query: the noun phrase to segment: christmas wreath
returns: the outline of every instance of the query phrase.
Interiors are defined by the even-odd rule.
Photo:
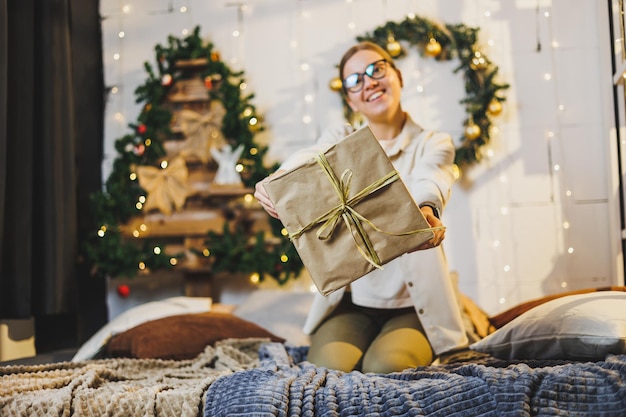
[[[268,148],[255,142],[255,134],[263,129],[263,123],[252,102],[253,94],[243,95],[245,83],[244,73],[231,70],[221,59],[213,44],[204,42],[199,35],[200,30],[197,26],[190,35],[182,39],[170,36],[167,46],[155,45],[156,69],[147,61],[144,66],[148,76],[144,84],[135,89],[136,103],[144,103],[136,122],[129,124],[130,132],[114,142],[117,153],[103,191],[91,196],[97,232],[86,238],[86,254],[92,264],[95,275],[113,278],[121,276],[131,277],[140,272],[176,266],[184,254],[167,254],[163,249],[167,242],[148,238],[134,239],[123,234],[122,226],[148,206],[146,189],[157,180],[174,184],[173,189],[159,192],[171,199],[155,205],[166,213],[172,205],[179,209],[185,202],[177,193],[176,186],[186,174],[185,162],[180,159],[165,161],[164,139],[171,136],[173,116],[171,109],[164,105],[170,90],[184,74],[177,67],[176,62],[199,60],[205,61],[201,75],[210,99],[219,101],[223,108],[223,117],[219,123],[221,134],[232,148],[241,149],[241,156],[238,163],[242,182],[248,188],[275,170],[276,166],[265,166],[263,160]],[[204,256],[212,271],[248,272],[261,282],[268,274],[281,284],[298,275],[302,268],[301,260],[278,220],[270,218],[273,237],[267,239],[262,231],[251,236],[239,227],[231,226],[227,220],[222,231],[210,231],[206,237],[205,249],[198,251],[200,256]]]
[[[490,141],[491,118],[500,114],[505,97],[503,93],[510,85],[496,82],[498,69],[480,49],[477,44],[479,29],[466,26],[462,24],[449,24],[443,25],[415,15],[411,15],[399,22],[390,21],[368,33],[357,37],[358,41],[369,40],[385,48],[393,58],[401,58],[407,54],[404,44],[417,48],[421,55],[440,60],[459,59],[459,65],[453,72],[462,71],[464,76],[466,97],[460,101],[465,107],[468,116],[464,121],[463,135],[456,150],[455,164],[461,169],[469,166],[482,159],[481,148]],[[330,88],[338,92],[342,91],[340,78],[336,78],[330,81]],[[352,121],[354,115],[344,99],[344,112],[347,120]]]

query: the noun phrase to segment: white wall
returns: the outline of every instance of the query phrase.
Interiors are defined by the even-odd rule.
[[[188,0],[101,0],[106,85],[119,87],[118,93],[110,95],[106,115],[105,176],[115,156],[112,142],[128,132],[127,123],[136,120],[139,110],[133,91],[145,81],[144,61],[154,62],[154,45],[166,43],[169,34],[179,37],[199,24],[202,36],[213,43],[232,68],[243,69],[257,108],[269,129],[258,138],[271,146],[270,158],[280,161],[293,150],[312,142],[325,126],[343,122],[340,98],[327,87],[342,53],[359,36],[391,20],[402,21],[409,12],[436,21],[480,27],[480,47],[500,69],[500,81],[512,84],[502,114],[495,119],[496,127],[484,160],[466,173],[457,185],[443,219],[448,228],[445,246],[452,269],[458,271],[461,289],[491,314],[540,295],[587,287],[622,284],[619,216],[611,143],[612,114],[610,44],[606,1],[589,0],[470,0],[243,0],[244,7],[238,15],[237,2]],[[446,130],[459,139],[464,109],[457,103],[464,95],[462,78],[452,72],[456,62],[438,63],[413,53],[397,62],[405,75],[405,108],[425,127]],[[310,103],[304,100],[308,93],[315,99]],[[303,123],[303,116],[311,116],[311,123]],[[241,36],[233,37],[233,30],[241,30]]]

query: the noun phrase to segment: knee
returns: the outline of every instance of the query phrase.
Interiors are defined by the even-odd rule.
[[[363,359],[362,371],[365,373],[385,373],[399,372],[409,368],[415,368],[421,366],[426,366],[431,364],[433,360],[432,350],[429,347],[417,350],[413,349],[409,350],[399,349],[390,350],[370,349],[365,355]]]
[[[362,356],[362,352],[356,347],[347,343],[341,342],[333,342],[318,346],[312,345],[309,350],[306,360],[317,366],[340,371],[349,372],[356,368]]]

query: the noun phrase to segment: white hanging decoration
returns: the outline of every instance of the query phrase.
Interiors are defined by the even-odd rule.
[[[230,146],[224,146],[220,148],[215,147],[211,148],[211,153],[213,157],[218,164],[218,169],[214,179],[214,183],[219,184],[241,184],[242,182],[240,175],[235,168],[243,150],[243,144],[234,149]]]

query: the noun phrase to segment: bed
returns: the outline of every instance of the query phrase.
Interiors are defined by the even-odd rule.
[[[443,355],[432,365],[390,374],[366,374],[356,371],[347,373],[318,367],[306,361],[308,337],[299,330],[311,300],[311,294],[259,289],[232,312],[186,302],[184,298],[155,303],[150,310],[160,312],[161,317],[153,318],[145,310],[135,312],[134,317],[142,322],[111,323],[78,351],[72,360],[38,364],[14,364],[0,366],[0,416],[372,416],[626,416],[626,287],[610,287],[557,295],[527,302],[496,316],[488,317],[466,297],[460,297],[472,346]],[[164,308],[164,303],[178,303],[178,308]]]

